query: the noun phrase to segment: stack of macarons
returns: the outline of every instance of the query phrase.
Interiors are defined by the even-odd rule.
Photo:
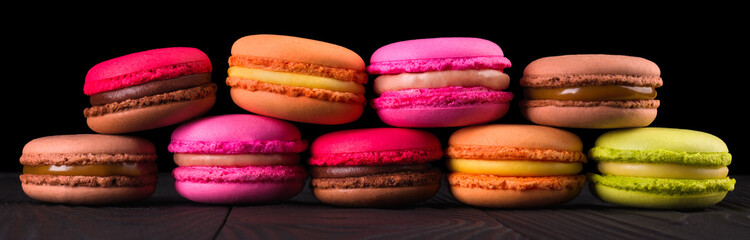
[[[381,120],[386,124],[397,127],[456,127],[491,122],[504,116],[509,108],[509,103],[513,97],[512,93],[504,91],[509,85],[510,77],[502,71],[512,65],[498,45],[488,40],[477,38],[449,37],[408,40],[389,44],[376,50],[372,55],[367,69],[370,74],[381,74],[374,80],[373,89],[379,97],[372,100],[372,106]]]
[[[731,157],[724,141],[710,134],[692,130],[648,127],[656,118],[660,101],[656,99],[656,88],[662,87],[661,70],[654,62],[640,57],[603,54],[580,54],[543,57],[527,64],[519,81],[524,90],[524,98],[519,104],[522,115],[533,124],[496,124],[509,110],[513,94],[507,91],[511,77],[502,71],[512,65],[500,47],[490,40],[470,37],[447,37],[406,40],[385,45],[372,52],[368,67],[357,53],[340,45],[304,38],[264,33],[239,38],[232,44],[226,81],[233,103],[252,114],[230,114],[201,117],[215,105],[217,85],[211,82],[212,65],[204,51],[187,47],[160,48],[124,55],[94,65],[86,75],[83,88],[92,105],[83,111],[90,129],[99,134],[77,134],[42,137],[28,142],[19,161],[25,166],[21,178],[23,190],[35,200],[75,204],[106,204],[146,199],[154,192],[157,172],[155,146],[147,139],[121,135],[175,125],[168,148],[177,166],[172,172],[177,192],[188,200],[213,204],[249,204],[279,202],[301,193],[309,176],[312,195],[325,204],[348,207],[402,207],[426,201],[438,192],[444,174],[432,164],[447,155],[447,183],[452,194],[459,202],[478,207],[548,207],[568,202],[578,195],[588,176],[592,193],[603,201],[626,206],[649,208],[703,208],[719,203],[736,182],[727,175]],[[301,154],[309,145],[293,122],[326,125],[348,124],[361,118],[368,102],[386,128],[362,128],[328,132],[317,137],[310,146],[309,158],[302,164]],[[569,129],[619,129],[601,134],[586,156],[581,139]],[[434,133],[412,128],[446,128],[455,127],[445,150]],[[365,98],[368,73],[376,76],[371,87],[376,97],[369,102]],[[586,159],[595,161],[598,173],[581,174]]]

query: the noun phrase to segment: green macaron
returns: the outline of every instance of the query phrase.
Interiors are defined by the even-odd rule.
[[[736,181],[728,177],[728,167],[732,158],[725,143],[716,136],[703,132],[685,129],[647,127],[616,130],[605,133],[596,140],[594,147],[589,150],[589,158],[597,163],[597,168],[600,174],[589,174],[591,192],[603,201],[624,206],[644,208],[673,209],[706,208],[720,202],[728,192],[733,190]]]

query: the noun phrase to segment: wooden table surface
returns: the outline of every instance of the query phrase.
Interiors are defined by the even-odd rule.
[[[18,173],[0,173],[0,239],[598,239],[750,239],[750,176],[731,176],[737,180],[736,189],[718,204],[707,209],[686,211],[632,209],[614,206],[601,202],[584,189],[579,197],[568,203],[551,208],[529,209],[484,209],[466,206],[455,201],[444,184],[439,193],[429,201],[414,206],[396,209],[344,208],[328,206],[317,201],[308,188],[294,198],[277,204],[224,206],[193,203],[179,196],[173,188],[173,180],[168,173],[161,173],[156,193],[150,198],[142,202],[124,205],[98,207],[51,204],[32,200],[21,191]]]

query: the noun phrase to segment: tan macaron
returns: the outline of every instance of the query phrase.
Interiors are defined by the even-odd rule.
[[[659,68],[655,63],[643,58],[630,56],[597,54],[583,54],[579,55],[567,55],[541,58],[532,62],[525,68],[520,84],[525,88],[525,100],[520,103],[522,112],[525,117],[536,124],[560,127],[583,128],[620,128],[649,126],[655,119],[660,101],[656,99],[656,88],[663,86]]]
[[[114,135],[84,134],[40,137],[29,142],[24,146],[19,162],[24,165],[23,173],[20,177],[23,190],[29,197],[40,201],[71,204],[102,204],[121,203],[146,199],[153,194],[157,180],[157,167],[155,163],[157,157],[154,146],[150,141],[137,137]]]

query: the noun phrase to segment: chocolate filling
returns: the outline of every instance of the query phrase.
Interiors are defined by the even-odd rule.
[[[371,166],[310,166],[309,170],[312,177],[315,178],[337,178],[360,177],[372,175],[403,172],[407,172],[411,171],[416,172],[423,172],[431,169],[433,167],[428,163],[422,163],[424,164],[402,165],[393,165]]]
[[[181,76],[176,78],[154,81],[149,82],[125,88],[114,90],[93,95],[90,98],[90,102],[93,106],[106,104],[116,102],[120,102],[129,99],[134,99],[188,88],[199,86],[211,82],[211,73],[200,73],[191,75]]]
[[[428,170],[416,172],[412,171],[372,175],[357,177],[333,178],[317,178],[313,177],[310,182],[311,187],[321,189],[328,189],[332,188],[337,189],[366,188],[378,188],[401,187],[423,186],[430,185],[439,184],[443,174],[438,168],[432,168]]]

